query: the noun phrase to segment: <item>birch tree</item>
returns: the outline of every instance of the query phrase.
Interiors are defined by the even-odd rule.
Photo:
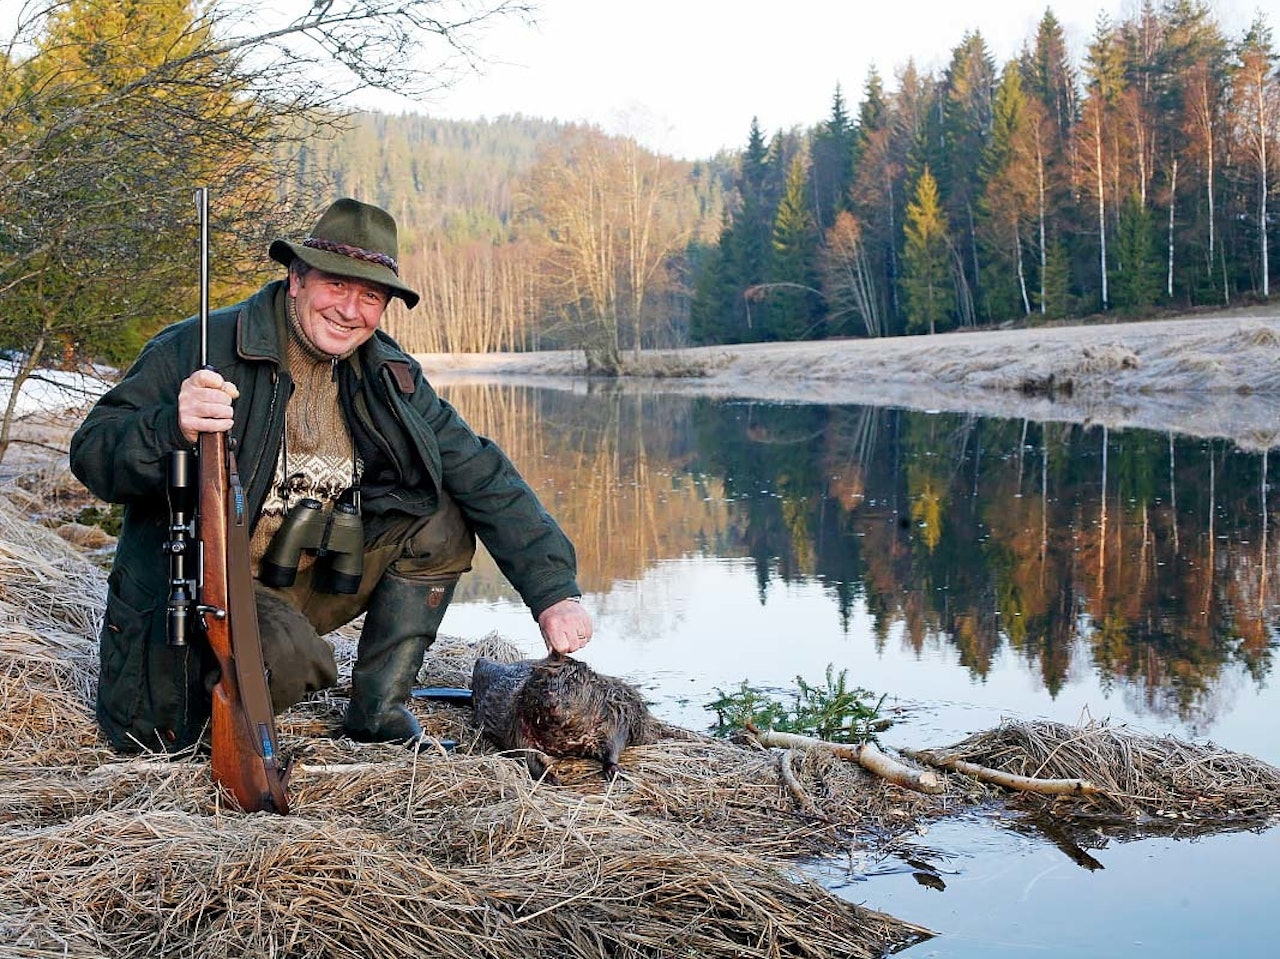
[[[1050,282],[1063,258],[1061,235],[1070,231],[1074,207],[1071,184],[1076,144],[1075,133],[1079,109],[1076,73],[1070,62],[1063,27],[1047,8],[1037,28],[1034,46],[1024,67],[1026,82],[1024,86],[1042,119],[1040,127],[1035,131],[1037,159],[1037,243],[1039,262],[1039,289],[1038,306],[1042,315],[1061,314],[1066,311],[1061,290],[1066,285]]]
[[[1081,122],[1078,126],[1079,136],[1078,158],[1080,170],[1079,183],[1084,195],[1091,195],[1095,205],[1098,248],[1100,306],[1105,312],[1110,306],[1108,280],[1107,231],[1108,198],[1116,166],[1116,106],[1123,89],[1123,75],[1120,54],[1110,22],[1105,15],[1100,15],[1087,58],[1087,94]]]
[[[833,225],[826,233],[819,257],[819,266],[823,288],[830,307],[828,325],[833,330],[839,329],[848,317],[860,318],[867,337],[885,336],[884,321],[881,312],[881,297],[877,292],[875,277],[864,243],[861,225],[849,211],[839,211]]]
[[[580,131],[559,147],[548,150],[529,179],[525,217],[539,221],[545,237],[545,296],[551,308],[570,322],[570,343],[585,350],[591,370],[611,375],[622,371],[622,351],[628,345],[638,351],[644,339],[646,307],[671,255],[688,237],[690,228],[674,211],[683,192],[691,188],[686,171],[675,162],[644,151],[631,139],[611,140],[596,130]]]
[[[1280,85],[1275,72],[1278,57],[1273,45],[1271,31],[1260,15],[1253,22],[1239,46],[1232,88],[1238,139],[1250,165],[1256,193],[1257,270],[1255,287],[1264,299],[1270,296],[1269,267],[1269,195],[1272,188],[1271,171],[1275,161],[1276,142],[1280,132]]]

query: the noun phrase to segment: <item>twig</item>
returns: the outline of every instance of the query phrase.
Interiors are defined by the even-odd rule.
[[[830,822],[829,817],[819,809],[798,780],[793,767],[794,749],[785,749],[779,757],[779,770],[781,778],[802,810],[807,814],[824,822]]]

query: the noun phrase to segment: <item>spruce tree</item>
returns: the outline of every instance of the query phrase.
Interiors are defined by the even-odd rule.
[[[954,300],[947,219],[939,199],[937,182],[926,165],[917,183],[913,196],[906,209],[903,287],[908,332],[925,331],[931,334],[949,325]]]
[[[1052,242],[1046,251],[1044,273],[1040,288],[1040,293],[1034,304],[1045,319],[1059,319],[1067,316],[1074,312],[1075,307],[1071,300],[1069,255],[1065,245],[1061,240]]]
[[[956,233],[956,245],[961,254],[957,306],[964,322],[973,323],[976,299],[981,295],[978,230],[978,206],[985,189],[982,160],[991,132],[995,81],[994,65],[983,39],[979,33],[967,34],[955,50],[943,82],[942,148],[939,165],[933,168],[946,203],[948,215]]]
[[[820,231],[828,228],[834,223],[835,213],[848,208],[849,200],[848,192],[852,181],[855,131],[847,110],[841,88],[837,84],[829,119],[814,131],[810,149],[811,161],[810,178],[812,185],[815,225]]]
[[[819,335],[818,325],[823,309],[821,295],[817,288],[816,266],[818,233],[808,200],[809,176],[803,156],[798,155],[793,159],[776,215],[772,235],[772,266],[768,297],[771,303],[770,322],[765,331],[766,339],[791,340]]]
[[[731,342],[734,290],[726,263],[732,226],[725,222],[719,242],[707,251],[696,277],[691,305],[689,334],[691,342],[701,345]]]
[[[768,280],[773,213],[768,197],[770,172],[770,155],[757,119],[753,118],[747,143],[733,187],[716,255],[708,259],[706,270],[710,275],[697,279],[693,309],[691,335],[696,343],[753,341],[760,339],[768,327],[771,307],[767,298],[761,299],[751,291]]]
[[[1121,207],[1116,231],[1111,285],[1114,307],[1131,314],[1141,314],[1150,310],[1155,304],[1160,292],[1160,264],[1157,254],[1151,214],[1136,192],[1131,192]]]

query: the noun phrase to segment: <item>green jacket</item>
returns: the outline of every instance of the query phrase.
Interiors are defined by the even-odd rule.
[[[106,735],[118,748],[182,748],[196,740],[209,714],[209,695],[204,679],[214,663],[203,640],[178,649],[167,644],[169,565],[163,545],[170,538],[166,470],[169,452],[189,446],[178,426],[177,399],[180,383],[200,365],[199,320],[191,318],[168,327],[151,340],[123,379],[94,406],[72,439],[70,460],[73,473],[100,499],[125,505],[123,525],[108,585],[107,607],[101,633],[97,714]],[[364,463],[363,508],[365,515],[396,511],[420,517],[433,513],[441,488],[457,500],[466,520],[535,615],[556,602],[579,594],[573,546],[499,447],[475,433],[426,381],[419,366],[380,330],[350,358],[335,363],[335,375],[350,432]],[[285,281],[275,281],[241,303],[210,313],[207,363],[239,388],[233,431],[247,504],[255,522],[266,497],[278,458],[292,382],[282,361],[285,332]]]

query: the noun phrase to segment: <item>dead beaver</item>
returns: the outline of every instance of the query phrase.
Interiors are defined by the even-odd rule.
[[[501,663],[480,656],[473,667],[472,690],[476,721],[483,734],[500,749],[523,750],[532,777],[558,782],[549,769],[549,757],[598,758],[608,779],[618,775],[621,752],[629,745],[654,741],[667,727],[655,720],[637,690],[622,680],[597,673],[585,663],[570,657],[553,654],[543,659]]]

